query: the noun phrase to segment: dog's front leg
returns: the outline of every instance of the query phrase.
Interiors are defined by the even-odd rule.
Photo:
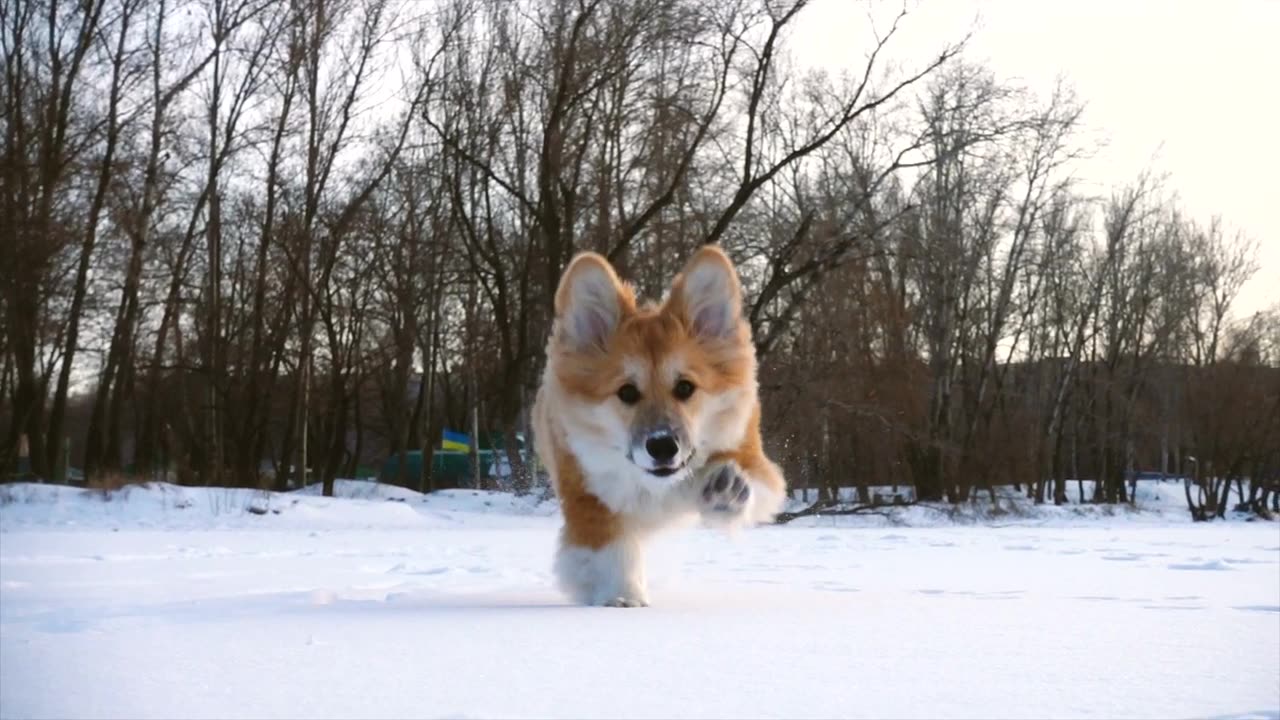
[[[641,536],[625,534],[598,548],[575,545],[562,536],[555,563],[556,574],[562,589],[576,601],[584,604],[613,607],[643,607],[649,605],[643,563],[642,540]]]
[[[696,488],[698,506],[704,520],[714,524],[734,526],[767,523],[779,512],[785,499],[783,478],[775,465],[766,459],[744,464],[732,458],[725,458],[708,464],[698,475]]]

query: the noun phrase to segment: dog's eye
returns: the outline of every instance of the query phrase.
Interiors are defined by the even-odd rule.
[[[675,397],[679,400],[687,400],[694,392],[696,388],[690,381],[682,379],[675,384],[674,391]]]
[[[618,398],[624,403],[628,405],[634,404],[640,400],[640,393],[637,387],[630,383],[622,385],[617,392]]]

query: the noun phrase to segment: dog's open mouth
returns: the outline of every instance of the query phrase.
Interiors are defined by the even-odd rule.
[[[684,470],[689,464],[692,458],[685,458],[685,461],[679,465],[675,466],[662,467],[645,470],[650,474],[657,477],[665,478],[676,474]]]
[[[635,462],[636,466],[655,477],[664,478],[668,478],[678,474],[690,467],[693,462],[696,451],[691,451],[680,464],[672,466],[667,466],[652,468],[647,468]],[[628,460],[632,459],[630,453],[628,453]]]

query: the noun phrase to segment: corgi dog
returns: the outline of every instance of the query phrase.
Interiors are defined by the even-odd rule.
[[[740,279],[731,261],[719,247],[705,246],[696,252],[674,281],[664,302],[640,304],[603,256],[586,251],[575,256],[563,274],[555,297],[555,316],[546,349],[547,361],[533,410],[536,454],[549,472],[564,521],[554,565],[559,587],[576,602],[595,606],[640,607],[649,605],[642,554],[645,539],[657,530],[700,517],[714,526],[741,527],[772,521],[786,497],[782,470],[763,453],[754,348],[749,326],[743,317]]]

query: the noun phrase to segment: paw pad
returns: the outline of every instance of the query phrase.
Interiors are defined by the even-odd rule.
[[[739,467],[733,463],[727,463],[712,471],[702,491],[702,500],[706,510],[723,513],[737,513],[743,509],[750,497],[751,489],[749,484],[742,475]]]

